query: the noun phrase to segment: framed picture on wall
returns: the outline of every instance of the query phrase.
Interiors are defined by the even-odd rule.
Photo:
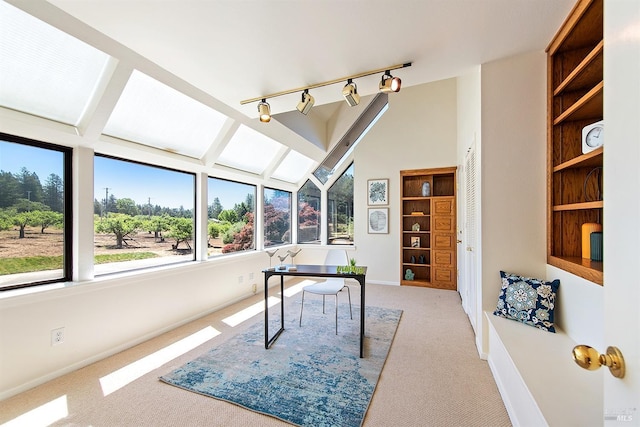
[[[368,208],[368,233],[373,234],[388,234],[388,227],[389,221],[388,216],[389,208]]]
[[[387,179],[372,179],[368,181],[367,190],[368,188],[368,205],[389,205],[389,196],[388,192],[389,180]]]
[[[420,237],[411,237],[411,247],[415,248],[419,248],[420,246]]]

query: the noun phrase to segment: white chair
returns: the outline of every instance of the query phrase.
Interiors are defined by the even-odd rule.
[[[323,299],[323,315],[325,312],[325,299],[327,295],[335,295],[336,299],[335,306],[336,330],[336,335],[338,332],[338,293],[345,289],[347,290],[349,302],[349,306],[351,319],[353,320],[350,294],[350,290],[343,278],[328,278],[327,280],[302,287],[302,300],[299,326],[301,326],[302,317],[304,305],[305,292],[322,295]],[[344,266],[349,264],[349,259],[345,250],[330,249],[325,257],[325,265],[329,265]]]

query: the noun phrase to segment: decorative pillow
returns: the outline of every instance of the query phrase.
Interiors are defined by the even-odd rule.
[[[551,282],[520,276],[500,271],[502,285],[494,315],[514,320],[551,332],[555,333],[554,322],[554,311],[556,295],[560,282],[557,278]]]

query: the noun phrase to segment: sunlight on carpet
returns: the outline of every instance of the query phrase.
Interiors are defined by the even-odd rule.
[[[335,319],[332,305],[328,304],[326,316],[322,314],[322,305],[317,301],[305,301],[303,327],[298,327],[299,302],[291,304],[287,311],[285,331],[269,350],[264,349],[264,321],[258,321],[245,332],[232,338],[172,372],[160,377],[161,381],[191,391],[226,401],[301,426],[337,425],[346,426],[361,426],[399,323],[402,311],[375,307],[366,307],[365,358],[359,358],[359,329],[360,307],[354,306],[353,320],[349,318],[349,305],[339,305],[339,335],[335,334]]]

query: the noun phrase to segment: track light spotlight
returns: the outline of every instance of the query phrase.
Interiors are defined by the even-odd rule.
[[[355,106],[359,104],[360,98],[359,94],[357,92],[357,85],[351,80],[353,79],[348,79],[347,84],[343,88],[342,93],[345,98],[346,102],[351,106]]]
[[[266,99],[262,99],[262,101],[258,104],[258,108],[259,116],[261,122],[268,123],[271,119],[270,106],[266,101]]]
[[[298,103],[297,108],[298,111],[305,115],[307,115],[310,110],[314,104],[315,101],[313,96],[310,95],[308,89],[305,89],[303,93],[302,94],[302,98],[300,102]]]
[[[390,71],[386,71],[382,77],[381,81],[379,85],[379,90],[382,92],[399,92],[401,88],[401,79],[397,77],[393,77],[390,73]]]

